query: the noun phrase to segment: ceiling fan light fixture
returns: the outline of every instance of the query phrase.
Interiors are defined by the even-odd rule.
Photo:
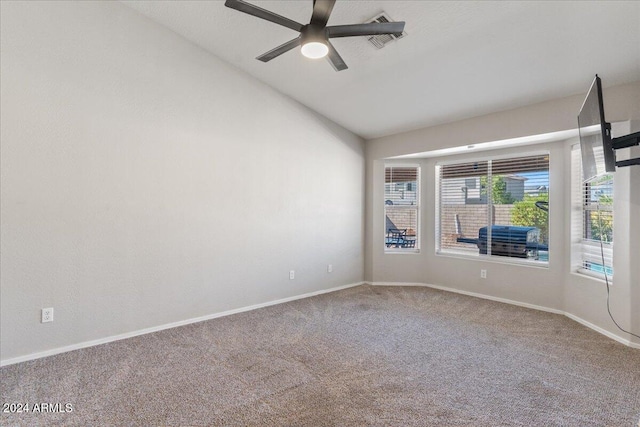
[[[329,50],[325,28],[309,24],[302,28],[300,37],[301,43],[301,52],[306,58],[316,59],[324,57],[328,54]]]
[[[255,58],[263,62],[267,62],[299,46],[301,47],[301,53],[306,57],[314,59],[326,57],[335,71],[345,71],[348,67],[329,40],[332,38],[383,35],[393,35],[403,33],[405,22],[373,22],[361,24],[327,26],[333,8],[336,0],[313,0],[313,11],[309,24],[305,25],[252,4],[244,0],[225,0],[225,6],[256,17],[272,22],[300,33],[299,36]]]
[[[327,44],[317,41],[311,41],[306,43],[301,46],[301,52],[305,57],[313,59],[317,59],[325,57],[328,53],[329,50]]]

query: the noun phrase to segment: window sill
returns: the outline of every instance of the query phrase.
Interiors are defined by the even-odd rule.
[[[513,265],[545,269],[549,269],[550,263],[547,261],[529,261],[516,258],[502,257],[486,255],[476,255],[457,252],[440,252],[436,251],[436,256],[448,258],[486,262],[508,265]]]
[[[598,282],[603,285],[606,285],[607,282],[604,275],[599,273],[594,272],[586,269],[578,269],[572,271],[571,274],[579,277],[591,280],[595,282]],[[609,285],[613,285],[613,277],[608,276],[608,281]]]
[[[396,255],[400,254],[415,255],[420,253],[420,249],[385,249],[384,252],[385,255]]]

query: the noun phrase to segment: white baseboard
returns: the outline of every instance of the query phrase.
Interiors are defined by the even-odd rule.
[[[157,326],[99,339],[88,341],[8,359],[0,361],[0,366],[5,366],[41,358],[71,351],[103,344],[146,334],[230,315],[310,297],[366,284],[377,286],[415,286],[426,287],[514,305],[557,314],[562,314],[579,323],[614,340],[633,348],[640,349],[640,344],[635,343],[614,334],[570,313],[559,310],[536,305],[448,287],[421,283],[393,282],[359,282],[303,294],[217,313]]]
[[[640,349],[640,344],[635,343],[623,338],[608,331],[579,317],[565,311],[564,315],[573,320],[585,326],[606,336],[612,339],[628,346],[632,348]]]
[[[571,313],[551,308],[492,296],[443,286],[421,283],[391,282],[367,282],[374,286],[415,286],[426,287],[485,299],[509,304],[533,309],[541,311],[564,315],[569,318],[589,328],[614,340],[632,348],[640,349],[640,345],[610,332],[579,317]]]
[[[285,298],[267,302],[198,317],[143,329],[98,339],[56,348],[0,361],[0,366],[5,366],[41,358],[75,350],[99,345],[146,334],[190,324],[244,312],[306,298],[336,291],[365,284],[367,282],[359,282],[321,290]]]

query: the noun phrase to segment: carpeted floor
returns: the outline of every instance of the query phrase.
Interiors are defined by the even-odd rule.
[[[1,368],[1,402],[71,403],[72,413],[44,413],[0,414],[0,425],[76,425],[80,426],[217,425],[357,426],[370,425],[427,426],[636,426],[640,417],[640,350],[633,350],[561,316],[426,288],[416,287],[374,287],[365,285],[345,290]]]

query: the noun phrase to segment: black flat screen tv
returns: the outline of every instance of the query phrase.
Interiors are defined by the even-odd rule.
[[[615,171],[616,161],[612,141],[610,124],[605,121],[602,93],[601,79],[596,75],[587,95],[580,111],[578,117],[583,177],[583,182],[588,182],[601,175]]]

